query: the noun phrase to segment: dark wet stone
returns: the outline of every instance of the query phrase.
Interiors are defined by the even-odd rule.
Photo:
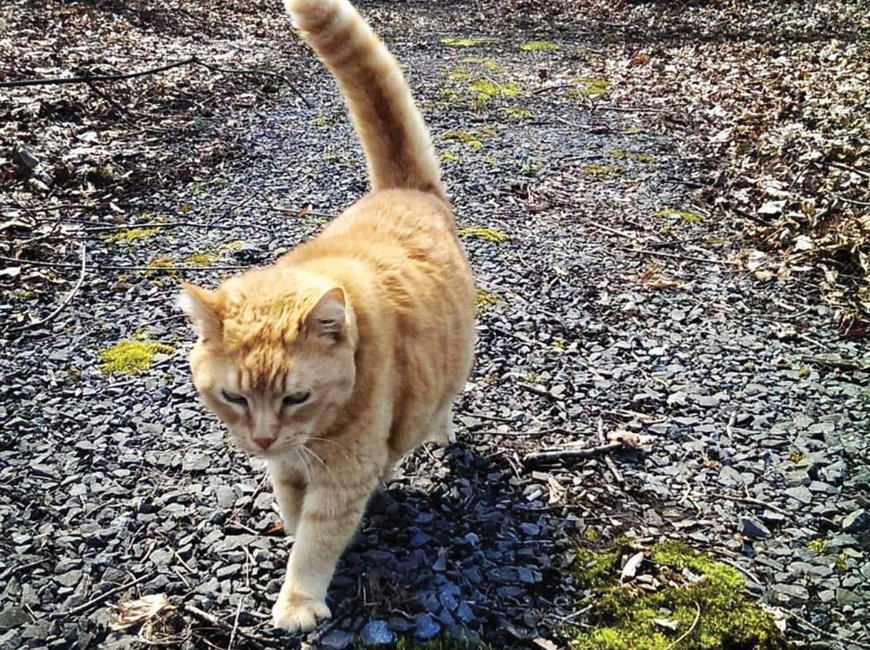
[[[770,536],[770,532],[760,521],[753,517],[747,516],[740,516],[740,529],[742,534],[752,539],[757,540],[765,539]]]
[[[806,486],[797,486],[785,490],[785,494],[793,499],[794,499],[802,504],[807,505],[811,503],[813,499],[812,493]]]
[[[324,636],[319,642],[320,646],[328,650],[343,650],[349,646],[353,641],[354,635],[343,630],[337,629],[333,629]]]
[[[374,620],[366,624],[361,631],[361,635],[363,642],[367,645],[389,644],[395,642],[396,636],[389,628],[387,622],[379,620]]]
[[[844,517],[841,523],[841,527],[845,532],[854,534],[866,532],[870,528],[870,514],[864,509],[857,509]]]
[[[27,623],[31,620],[26,611],[22,608],[11,606],[0,611],[0,630],[18,627]]]
[[[782,584],[776,584],[771,589],[771,595],[776,602],[783,604],[789,604],[798,601],[806,601],[809,597],[809,592],[806,587],[800,585]]]
[[[421,613],[416,616],[415,620],[414,637],[425,640],[433,637],[441,631],[441,625],[433,619],[432,615],[428,613]]]

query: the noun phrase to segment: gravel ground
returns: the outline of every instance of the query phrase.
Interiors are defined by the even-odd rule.
[[[430,122],[462,227],[490,228],[511,236],[501,243],[469,234],[465,239],[482,291],[478,362],[457,414],[459,442],[447,449],[427,448],[408,459],[371,505],[366,521],[342,560],[329,594],[335,617],[303,640],[271,632],[266,615],[280,586],[286,554],[261,465],[226,445],[226,436],[198,402],[185,364],[192,337],[173,305],[179,276],[213,285],[234,267],[267,262],[313,233],[365,190],[362,157],[333,84],[307,53],[299,54],[300,84],[313,110],[289,100],[266,110],[228,115],[223,129],[243,134],[244,158],[232,166],[203,170],[204,181],[143,199],[128,221],[200,224],[168,227],[125,244],[74,229],[60,275],[76,283],[82,244],[87,268],[80,289],[49,324],[13,331],[16,314],[47,317],[61,302],[33,304],[14,294],[0,303],[3,381],[0,391],[0,648],[139,648],[161,640],[173,647],[348,647],[358,634],[369,644],[409,632],[424,639],[458,627],[499,647],[536,647],[533,640],[556,637],[578,596],[563,568],[571,559],[572,540],[585,533],[679,538],[743,569],[753,594],[790,615],[789,632],[798,643],[818,648],[867,647],[870,637],[870,481],[868,428],[870,376],[862,364],[833,366],[831,359],[861,359],[862,342],[836,339],[828,310],[801,276],[762,284],[747,269],[727,225],[660,212],[692,206],[685,181],[704,172],[681,138],[658,131],[643,113],[596,111],[588,93],[552,92],[485,98],[471,88],[476,79],[495,83],[497,95],[555,85],[582,68],[581,41],[544,33],[562,46],[557,52],[526,52],[517,47],[532,37],[468,6],[369,5],[366,12],[404,63]],[[100,351],[132,337],[146,337],[174,347],[143,374],[119,377],[99,369]],[[621,429],[644,436],[640,450],[530,468],[522,459],[529,451],[578,444],[596,446]],[[174,606],[136,634],[107,630],[115,605],[138,596],[167,594]],[[496,43],[456,49],[439,40],[491,31]],[[156,261],[190,267],[205,253],[212,267],[198,271],[136,270]]]

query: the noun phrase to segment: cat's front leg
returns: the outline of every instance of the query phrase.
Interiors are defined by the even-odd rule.
[[[269,472],[273,489],[273,493],[277,502],[284,528],[284,532],[289,535],[295,535],[300,520],[305,491],[305,484],[301,476],[290,470],[277,464],[269,466]]]
[[[339,558],[352,537],[362,517],[368,497],[376,485],[365,485],[352,488],[328,489],[309,486],[305,494],[301,516],[296,532],[296,538],[289,557],[285,581],[272,611],[274,626],[291,632],[312,630],[319,620],[330,617],[331,613],[325,601],[326,593]]]

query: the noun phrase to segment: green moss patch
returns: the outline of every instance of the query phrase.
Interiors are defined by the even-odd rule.
[[[130,228],[121,230],[115,233],[105,236],[105,241],[115,243],[121,243],[128,244],[138,240],[151,237],[160,232],[161,228]]]
[[[507,115],[520,119],[529,119],[533,116],[531,110],[525,108],[519,107],[509,107],[505,109]]]
[[[100,367],[105,373],[132,374],[143,371],[151,366],[156,354],[171,354],[175,352],[173,347],[159,342],[143,340],[126,340],[118,343],[100,353]]]
[[[446,151],[441,154],[440,158],[444,162],[456,162],[460,160],[459,154],[450,151]]]
[[[654,215],[657,218],[665,219],[667,218],[676,217],[687,223],[699,223],[705,220],[704,215],[694,212],[686,210],[679,210],[671,208],[664,208],[657,211]]]
[[[508,82],[498,83],[489,79],[475,79],[469,82],[469,88],[477,100],[487,101],[494,98],[503,97],[514,97],[519,95],[523,92],[519,85],[513,82]]]
[[[475,150],[480,150],[483,146],[483,142],[486,138],[491,137],[492,133],[489,129],[481,129],[477,132],[461,131],[448,131],[442,134],[442,139],[449,142],[460,142],[470,149]]]
[[[534,40],[532,41],[526,41],[519,46],[521,50],[533,52],[547,52],[558,51],[560,48],[556,43],[548,41],[538,41]]]
[[[512,238],[508,234],[493,228],[475,227],[467,227],[459,230],[457,234],[461,237],[467,237],[480,239],[496,243],[502,243],[510,240]]]
[[[441,43],[450,47],[457,48],[470,48],[479,46],[490,43],[493,39],[485,37],[446,37],[441,39]]]
[[[487,644],[457,635],[453,636],[443,635],[440,638],[423,641],[417,640],[410,637],[401,637],[395,647],[397,650],[492,650],[492,647]]]
[[[210,253],[197,253],[188,256],[183,259],[183,263],[191,266],[204,267],[212,265],[218,259],[217,255]]]
[[[621,539],[598,551],[580,549],[573,570],[579,586],[592,592],[589,602],[592,606],[588,624],[571,634],[570,644],[571,650],[669,650],[678,646],[680,650],[783,650],[789,647],[772,616],[747,597],[745,581],[736,570],[678,542],[665,542],[643,550],[643,559],[634,572],[622,577],[622,570],[629,558],[638,552],[630,540]]]
[[[577,99],[584,97],[601,97],[607,94],[611,85],[609,81],[597,78],[583,78],[577,80],[572,87],[569,88],[567,92],[569,97]]]
[[[479,311],[483,311],[490,307],[495,306],[498,302],[497,296],[492,292],[485,289],[478,289],[476,295],[476,304]]]
[[[461,60],[462,63],[476,65],[490,72],[500,72],[504,70],[503,66],[493,59],[469,57]]]
[[[581,168],[585,173],[598,178],[608,178],[621,175],[625,173],[625,168],[621,166],[608,166],[592,163],[581,166]]]

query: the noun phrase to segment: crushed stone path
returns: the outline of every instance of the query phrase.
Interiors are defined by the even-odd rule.
[[[680,138],[661,132],[647,114],[605,110],[606,81],[585,76],[580,36],[521,32],[462,2],[435,6],[372,3],[366,12],[404,65],[430,124],[481,292],[480,338],[476,368],[457,411],[458,444],[445,449],[427,448],[410,457],[372,503],[366,520],[340,565],[328,597],[335,617],[305,638],[279,636],[266,625],[287,555],[261,465],[227,446],[225,433],[198,403],[185,362],[193,337],[173,305],[180,277],[212,286],[234,269],[138,270],[114,267],[185,266],[231,267],[265,263],[318,232],[327,220],[365,192],[363,159],[332,82],[310,55],[299,54],[300,81],[313,110],[288,100],[265,110],[226,116],[243,136],[246,157],[229,167],[202,170],[202,182],[143,199],[131,222],[200,223],[161,229],[127,241],[85,237],[87,271],[80,290],[52,323],[22,333],[1,325],[3,380],[0,397],[0,647],[146,647],[134,634],[108,631],[113,606],[129,598],[166,594],[174,605],[140,633],[151,642],[173,640],[180,647],[235,644],[237,648],[348,647],[358,638],[376,644],[410,632],[423,639],[457,627],[498,647],[533,647],[536,638],[555,642],[581,596],[565,571],[575,539],[628,534],[644,540],[675,537],[741,568],[753,594],[788,615],[791,638],[820,648],[870,642],[870,487],[867,368],[840,367],[830,360],[862,358],[859,343],[837,339],[826,307],[801,277],[763,283],[743,266],[733,230],[704,217],[683,182],[700,164]],[[543,448],[602,445],[617,430],[641,435],[640,449],[533,468],[522,465],[525,454]],[[113,375],[100,368],[101,352],[126,339],[170,345],[142,375]],[[522,43],[546,38],[560,49],[524,51]],[[20,312],[27,303],[3,299],[2,313]],[[79,257],[72,252],[62,273],[75,277]],[[484,37],[480,44],[441,41]]]

